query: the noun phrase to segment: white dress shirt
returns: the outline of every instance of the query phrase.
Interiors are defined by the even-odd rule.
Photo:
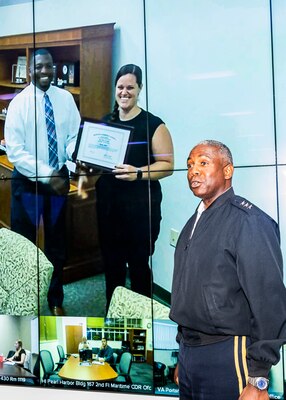
[[[195,222],[191,233],[190,238],[191,239],[195,230],[197,224],[202,214],[205,209],[205,205],[204,205],[203,201],[201,201],[197,210],[197,214]]]
[[[45,119],[45,107],[44,92],[36,87],[31,83],[12,100],[9,105],[5,123],[5,140],[8,159],[16,168],[20,173],[32,180],[36,180],[36,175],[39,181],[47,183],[54,169],[49,166],[49,156],[47,131]],[[53,107],[57,138],[58,148],[59,169],[70,159],[74,150],[80,123],[80,115],[72,95],[67,91],[51,85],[47,92]]]

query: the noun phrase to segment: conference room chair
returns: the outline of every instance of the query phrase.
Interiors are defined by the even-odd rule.
[[[117,372],[118,360],[117,362],[118,358],[118,354],[115,352],[113,352],[113,356],[111,361],[109,363],[112,368]]]
[[[38,302],[41,306],[46,300],[47,294],[53,270],[53,266],[41,250],[30,241],[21,235],[5,228],[0,228],[0,314],[18,316],[31,316],[38,315]]]
[[[121,357],[124,352],[130,352],[130,341],[122,341],[122,343],[121,348],[114,349],[114,353],[118,354],[117,355],[116,362],[118,364],[120,361]]]
[[[115,380],[115,382],[121,382],[132,383],[131,376],[130,378],[130,373],[132,361],[132,357],[131,353],[127,352],[126,352],[121,355],[120,361],[117,368],[118,376]]]
[[[60,369],[64,364],[67,360],[67,358],[63,348],[63,346],[59,345],[57,345],[57,349],[59,357],[59,361],[57,362],[58,366],[57,369]]]
[[[47,386],[51,384],[48,381],[48,380],[53,381],[57,381],[62,379],[59,377],[55,368],[55,365],[51,354],[50,351],[46,350],[41,350],[40,353],[40,359],[44,374],[42,379],[47,381],[44,382]]]
[[[32,360],[31,351],[25,349],[26,354],[24,364],[24,369],[25,369],[30,372],[31,372],[32,366]]]
[[[85,357],[86,361],[91,362],[92,360],[92,350],[90,349],[86,349],[85,352]]]
[[[34,365],[32,369],[32,372],[35,377],[33,378],[26,378],[26,384],[39,386],[40,380],[40,358],[39,354],[33,354],[32,358],[35,358]]]
[[[115,364],[117,363],[118,355],[115,351],[113,354],[113,357],[112,364],[116,365]]]
[[[93,355],[97,355],[99,352],[100,348],[98,347],[92,347],[92,353]]]
[[[15,351],[13,350],[9,350],[7,357],[7,358],[11,358],[15,353]]]
[[[165,386],[166,384],[166,378],[165,374],[166,366],[164,363],[154,361],[154,381],[155,385],[160,386]]]
[[[107,318],[120,318],[125,317],[125,318],[154,319],[169,319],[170,308],[162,304],[155,300],[126,288],[121,286],[117,286],[114,290],[108,310],[107,314]]]
[[[35,375],[39,380],[40,374],[40,355],[38,354],[37,353],[33,369],[33,375]]]

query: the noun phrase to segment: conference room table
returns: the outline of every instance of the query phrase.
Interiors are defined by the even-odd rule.
[[[3,380],[3,377],[22,378],[29,378],[36,379],[37,377],[23,368],[17,365],[18,364],[12,364],[11,362],[3,361],[5,362],[0,362],[0,380]]]
[[[67,360],[63,366],[58,373],[58,376],[64,379],[72,380],[91,381],[108,381],[117,378],[118,374],[107,362],[101,363],[93,361],[92,363],[80,362],[79,356],[71,355]]]

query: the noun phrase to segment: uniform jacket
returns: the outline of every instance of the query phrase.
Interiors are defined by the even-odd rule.
[[[202,214],[190,240],[191,233],[196,217],[196,213],[192,216],[183,229],[176,247],[170,318],[180,326],[211,335],[249,336],[251,343],[247,350],[249,376],[266,376],[271,366],[279,361],[279,348],[286,340],[286,292],[282,275],[283,267],[278,226],[275,221],[257,207],[245,199],[235,195],[232,188],[219,197]]]

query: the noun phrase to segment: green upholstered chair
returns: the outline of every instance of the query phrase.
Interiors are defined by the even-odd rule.
[[[120,318],[125,317],[129,318],[150,319],[152,318],[157,319],[169,319],[170,308],[162,304],[143,295],[139,294],[124,287],[118,286],[114,291],[112,296],[107,315],[107,318]],[[152,307],[153,309],[153,316],[152,313]]]
[[[24,364],[24,368],[30,372],[31,372],[32,366],[31,368],[32,359],[32,355],[30,350],[27,350],[25,349],[26,354]]]
[[[6,228],[0,228],[0,314],[20,316],[34,315],[38,315],[38,303],[41,305],[46,298],[53,270],[52,265],[42,251],[26,238]]]
[[[132,357],[131,353],[127,352],[124,352],[121,357],[118,367],[116,367],[116,371],[118,372],[118,376],[115,380],[115,382],[121,382],[132,383],[131,377],[130,376],[130,372],[132,361]]]
[[[46,350],[41,350],[40,353],[40,360],[43,370],[44,374],[43,376],[44,384],[47,386],[51,385],[50,384],[49,380],[52,381],[59,381],[62,379],[58,376],[58,372],[56,371],[54,362],[50,351]]]
[[[64,350],[63,346],[59,344],[58,346],[57,344],[57,349],[59,357],[59,361],[57,363],[58,367],[56,368],[59,369],[64,365],[67,360],[67,357],[64,351]]]

